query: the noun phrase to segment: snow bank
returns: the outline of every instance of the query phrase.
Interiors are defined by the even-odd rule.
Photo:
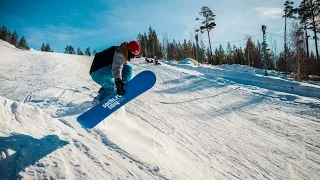
[[[179,64],[184,64],[197,65],[198,62],[190,58],[184,58],[186,59],[176,62]]]
[[[56,129],[56,125],[52,118],[47,114],[42,111],[39,107],[25,104],[7,99],[0,96],[0,117],[1,121],[0,128],[2,134],[9,134],[13,132],[17,132],[18,129],[20,133],[31,135],[34,137],[39,138],[45,135],[49,134],[54,133]]]
[[[35,106],[27,105],[22,103],[16,102],[0,97],[0,149],[5,156],[0,159],[0,179],[9,179],[38,177],[39,179],[44,178],[62,177],[67,174],[63,167],[53,167],[58,164],[52,164],[48,161],[38,161],[41,159],[55,151],[69,144],[67,141],[61,140],[59,136],[57,136],[59,130],[56,124],[51,117]],[[34,168],[40,170],[46,168],[48,169],[44,176],[44,173],[39,172],[38,176],[30,176],[29,173],[34,172]],[[57,169],[54,171],[48,172],[49,169]]]
[[[227,79],[232,81],[238,83],[250,86],[257,86],[263,88],[287,93],[300,95],[300,96],[320,98],[320,86],[303,82],[299,82],[285,78],[277,76],[273,73],[268,76],[264,76],[263,70],[241,65],[223,65],[214,67],[206,65],[202,65],[199,67],[188,62],[194,62],[188,59],[184,59],[182,63],[166,63],[170,65],[196,71],[203,74],[204,76],[209,78],[211,77],[218,77]]]
[[[228,64],[224,64],[219,66],[217,66],[221,69],[227,70],[231,71],[244,72],[252,74],[264,74],[264,71],[260,69],[254,68],[249,66],[237,64],[227,65]]]

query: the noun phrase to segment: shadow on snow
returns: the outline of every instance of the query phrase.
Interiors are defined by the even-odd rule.
[[[0,137],[0,179],[18,179],[18,173],[25,169],[27,167],[34,164],[42,158],[46,156],[56,150],[68,144],[67,141],[60,140],[57,135],[49,135],[45,136],[40,139],[37,139],[27,135],[19,134],[13,134],[8,137]],[[15,152],[10,155],[10,151]]]

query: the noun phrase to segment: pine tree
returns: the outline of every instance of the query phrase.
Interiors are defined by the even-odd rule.
[[[28,44],[24,37],[23,35],[18,44],[18,48],[22,49],[23,50],[29,50]]]
[[[236,45],[233,45],[232,54],[232,59],[231,64],[235,64],[236,62],[236,57],[237,49]]]
[[[15,29],[13,33],[11,36],[10,40],[10,44],[11,44],[17,47],[18,45],[18,35]]]
[[[76,54],[76,53],[73,47],[70,45],[69,48],[69,54]]]
[[[192,43],[189,39],[187,46],[188,51],[187,52],[187,57],[189,57],[193,59],[195,59],[193,52],[193,48],[194,48]]]
[[[70,54],[69,49],[70,51],[70,49],[68,45],[65,47],[65,52],[63,53]]]
[[[203,58],[201,62],[203,64],[207,62],[208,62],[208,63],[213,65],[214,63],[215,62],[209,63],[210,59],[211,61],[210,57],[211,55],[209,47],[205,47],[203,43],[202,42],[203,46],[202,49],[203,55],[202,59]],[[203,51],[205,48],[205,52]]]
[[[175,51],[175,47],[174,43],[172,43],[176,41],[174,39],[173,42],[169,42],[168,45],[167,55],[168,59],[175,59],[175,53],[174,55]]]
[[[9,43],[10,43],[11,37],[12,34],[10,30],[9,31],[8,29],[7,34],[6,40],[7,39],[6,41]]]
[[[50,45],[47,43],[46,43],[44,51],[48,52],[52,52]]]
[[[263,68],[262,57],[263,57],[262,54],[263,53],[262,50],[262,44],[258,41],[257,40],[257,45],[255,45],[255,49],[252,59],[253,57],[253,67],[259,68]]]
[[[271,49],[267,54],[267,60],[268,66],[267,66],[269,70],[275,70],[275,55],[273,51]]]
[[[219,63],[215,63],[219,61],[218,58],[219,60],[219,53],[218,48],[215,48],[214,55],[213,54],[214,58],[214,63],[209,63],[213,65],[213,64],[217,64]]]
[[[307,10],[308,8],[306,4],[306,1],[302,1],[298,9],[297,10],[298,16],[299,14],[298,19],[300,20],[300,24],[302,25],[305,32],[305,40],[306,46],[307,56],[309,59],[309,38],[310,36],[308,34],[308,25],[310,21],[309,20],[310,18],[308,17],[309,15]]]
[[[318,0],[304,0],[300,3],[303,4],[306,15],[307,18],[310,19],[308,29],[312,30],[314,34],[313,39],[315,40],[316,54],[316,58],[318,62],[319,60],[318,44],[317,40],[318,41],[317,33],[319,32],[320,25],[318,17],[319,19],[320,15],[320,1]]]
[[[255,45],[250,36],[249,37],[247,41],[246,45],[244,49],[244,53],[245,57],[247,63],[246,64],[250,66],[253,66],[254,62],[254,55],[257,53],[255,49]]]
[[[197,45],[194,43],[192,44],[193,48],[193,53],[194,59],[197,59]],[[201,63],[208,63],[205,61],[203,62],[202,60]],[[200,58],[199,59],[200,61]]]
[[[244,60],[244,54],[241,46],[239,49],[238,47],[235,51],[235,63],[237,64],[241,64],[239,65],[243,64]]]
[[[276,64],[277,68],[275,69],[280,72],[284,72],[285,69],[284,64],[285,64],[284,61],[284,53],[280,53],[279,58]]]
[[[212,60],[214,59],[209,57],[211,57],[210,49],[205,46],[203,41],[201,39],[200,43],[200,47],[199,51],[200,57],[200,61],[203,63],[208,63],[213,65],[215,63]]]
[[[231,45],[228,41],[227,49],[226,50],[226,54],[225,63],[230,64],[231,64],[232,60],[233,51],[232,50]]]
[[[211,30],[216,26],[216,23],[213,21],[215,20],[214,18],[215,16],[209,7],[205,6],[201,8],[201,10],[199,14],[205,18],[205,19],[202,23],[202,25],[198,31],[200,30],[201,33],[204,33],[204,31],[207,31],[209,42],[210,51],[211,57],[210,57],[212,60],[212,50],[211,46],[210,35],[209,35]],[[199,20],[198,17],[197,20]]]
[[[77,51],[77,55],[84,55],[80,48],[78,48]]]
[[[305,77],[306,77],[306,63],[307,65],[306,57],[304,52],[303,43],[303,38],[304,40],[303,33],[301,26],[296,23],[293,24],[293,25],[291,37],[293,42],[294,51],[293,52],[293,57],[290,59],[292,60],[291,65],[291,69],[294,74],[295,79],[300,80]]]
[[[177,50],[178,57],[176,58],[179,60],[183,60],[184,58],[183,50],[183,46],[180,42],[179,40],[179,44],[178,42],[177,46],[178,44],[177,48],[178,52]]]
[[[284,41],[284,61],[285,65],[284,65],[286,68],[287,60],[287,18],[289,18],[293,19],[294,17],[294,10],[293,6],[294,2],[287,0],[284,5],[285,6],[283,18],[285,18],[285,24]]]
[[[224,61],[225,57],[225,52],[221,44],[220,45],[218,51],[217,49],[216,59],[217,65],[221,65]]]
[[[144,32],[142,42],[142,49],[146,57],[150,57],[153,56],[149,53],[148,48],[149,50],[148,45],[148,37],[146,33],[147,32]]]
[[[187,58],[188,56],[188,50],[189,52],[187,41],[188,40],[184,39],[184,42],[182,46],[183,46],[183,50],[182,51],[184,58]]]
[[[0,30],[0,39],[2,39],[4,41],[8,41],[7,36],[8,38],[8,32],[5,26],[2,26]]]
[[[91,52],[89,46],[85,51],[85,55],[90,56],[91,56]]]
[[[150,57],[154,57],[155,55],[155,46],[156,36],[155,38],[154,32],[151,26],[149,26],[148,39],[148,49]]]
[[[162,46],[163,50],[162,50],[164,58],[167,59],[168,59],[168,45],[169,43],[167,33],[163,33],[163,41]]]
[[[140,54],[144,56],[143,50],[144,48],[144,44],[142,43],[143,39],[143,35],[139,32],[137,36],[137,41],[139,42],[141,49]]]
[[[43,43],[42,42],[41,51],[45,51],[46,45]]]
[[[157,35],[155,31],[156,30],[153,30],[151,26],[149,26],[149,30],[148,34],[147,45],[148,47],[147,48],[149,55],[153,57],[154,56],[158,56],[156,57],[161,58],[163,56],[162,53],[162,49]]]

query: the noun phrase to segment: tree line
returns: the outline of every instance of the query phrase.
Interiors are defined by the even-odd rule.
[[[320,76],[320,63],[318,55],[317,35],[320,31],[320,25],[318,17],[320,17],[320,0],[303,0],[299,7],[294,8],[292,1],[285,1],[284,18],[288,19],[298,20],[289,30],[285,23],[285,47],[283,51],[277,53],[276,43],[266,44],[267,49],[266,54],[266,59],[268,70],[275,70],[285,74],[291,74],[298,80],[308,79],[308,75],[316,75]],[[229,43],[224,48],[221,44],[212,51],[209,33],[217,25],[213,22],[215,16],[209,8],[205,6],[200,9],[200,14],[203,18],[202,24],[196,32],[207,33],[209,41],[208,46],[201,40],[199,40],[199,57],[200,63],[205,64],[217,65],[226,64],[237,64],[246,65],[262,69],[264,60],[263,57],[264,53],[262,47],[263,43],[258,41],[254,42],[250,36],[248,37],[244,47],[238,47]],[[174,39],[170,42],[166,33],[163,33],[161,41],[154,29],[150,25],[148,32],[138,33],[137,38],[141,46],[141,56],[150,57],[156,56],[159,58],[179,60],[186,58],[190,58],[197,59],[197,47],[192,36],[189,40],[185,39],[181,42]],[[313,31],[313,37],[315,44],[316,53],[310,50],[308,43],[309,31]],[[288,30],[289,37],[286,36]],[[194,34],[191,30],[191,35]]]
[[[30,49],[26,40],[24,36],[21,37],[19,41],[19,37],[15,29],[12,33],[11,33],[10,29],[8,29],[3,25],[0,30],[0,39],[9,43],[20,49],[24,50],[28,50]]]
[[[205,64],[217,65],[226,64],[236,64],[247,65],[258,68],[263,68],[262,57],[262,44],[258,41],[255,43],[250,36],[248,39],[245,48],[235,46],[228,43],[225,49],[221,44],[210,54],[210,48],[205,45],[203,41],[199,41],[199,55],[200,63]],[[163,39],[161,44],[156,32],[154,31],[150,25],[149,32],[140,33],[136,36],[141,46],[141,50],[140,55],[146,57],[151,57],[156,56],[159,58],[163,58],[173,60],[181,60],[185,58],[191,58],[196,59],[196,44],[191,40],[184,39],[183,42],[177,41],[174,38],[172,42],[169,42],[166,34],[163,34]],[[272,50],[267,52],[267,56],[268,64],[269,69],[275,69],[275,54]]]
[[[88,46],[83,54],[82,50],[78,47],[76,52],[74,48],[74,47],[70,45],[67,45],[65,48],[65,52],[63,53],[70,54],[85,55],[89,56],[94,55],[98,52],[95,50],[94,49],[92,53],[89,47]]]
[[[83,52],[78,46],[77,51],[75,51],[74,47],[71,45],[66,45],[64,53],[67,54],[71,54],[84,55],[89,56],[94,55],[98,52],[96,50],[92,50],[94,51],[92,53],[89,47],[87,47],[84,53]],[[42,45],[40,49],[42,51],[49,52],[53,52],[53,50],[51,48],[49,43],[42,43]]]
[[[285,18],[284,52],[280,53],[279,66],[279,70],[286,72],[293,72],[295,78],[299,80],[308,78],[308,75],[320,75],[320,63],[318,47],[318,34],[320,31],[320,23],[319,19],[320,15],[320,0],[302,0],[298,6],[294,7],[294,2],[287,0],[284,4],[284,13],[283,18]],[[287,20],[293,20],[293,25],[291,31],[287,34]],[[315,46],[315,53],[312,51],[310,51],[310,36],[314,40]]]

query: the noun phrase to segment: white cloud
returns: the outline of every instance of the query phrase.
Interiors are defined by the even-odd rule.
[[[258,7],[253,10],[269,18],[281,18],[283,14],[283,9],[279,8],[270,8],[262,7]]]

